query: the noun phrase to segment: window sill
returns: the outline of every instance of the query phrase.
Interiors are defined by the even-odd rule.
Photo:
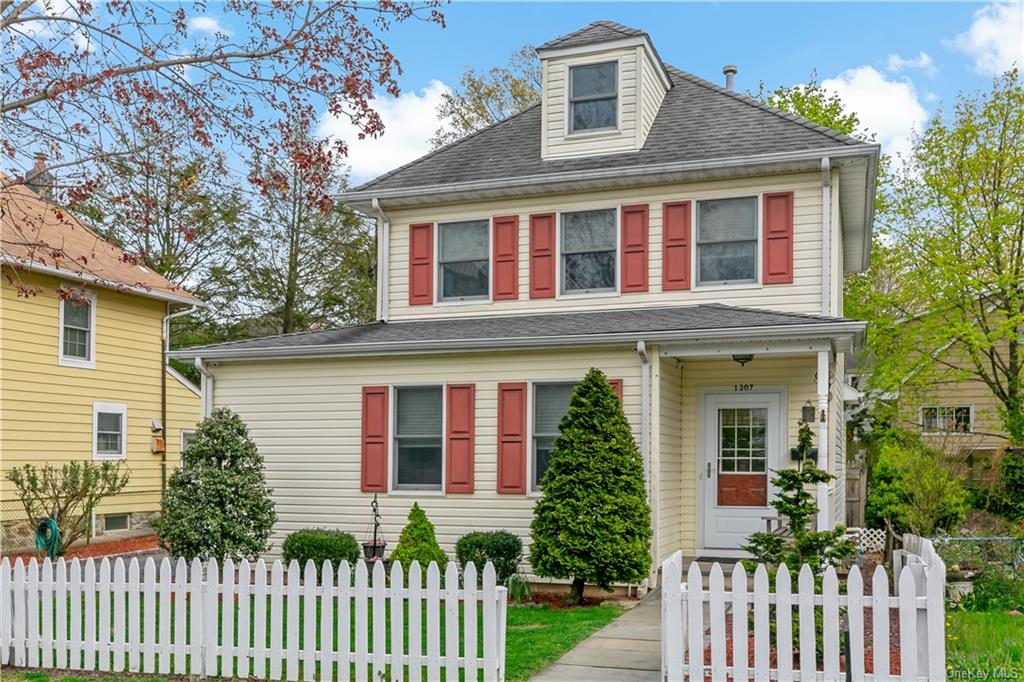
[[[481,297],[479,298],[453,299],[441,300],[435,301],[435,306],[441,307],[474,305],[475,304],[489,304],[492,300],[488,297]]]
[[[563,292],[558,295],[558,300],[586,299],[603,298],[612,298],[620,296],[620,292],[617,290],[600,290],[585,292]]]
[[[623,131],[617,128],[607,128],[594,130],[578,131],[568,131],[565,136],[567,140],[586,139],[609,137],[614,137],[622,135]]]
[[[703,285],[699,284],[693,287],[692,291],[697,292],[707,291],[711,292],[720,291],[755,290],[762,289],[764,285],[759,282],[746,282],[734,284],[711,284]]]
[[[85,360],[60,356],[59,359],[59,365],[65,367],[72,367],[86,369],[95,369],[95,360]]]
[[[387,494],[391,496],[402,497],[425,496],[442,497],[446,494],[444,490],[420,490],[398,489],[392,489]]]
[[[126,461],[126,454],[115,455],[117,454],[99,454],[97,453],[93,455],[93,461]]]

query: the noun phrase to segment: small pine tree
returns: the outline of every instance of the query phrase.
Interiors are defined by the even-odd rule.
[[[400,562],[407,571],[413,561],[418,561],[422,567],[426,568],[433,560],[443,570],[448,558],[437,542],[434,527],[423,510],[415,501],[408,515],[408,522],[402,531],[397,545],[391,556],[391,560]]]
[[[638,583],[646,577],[650,567],[651,520],[646,495],[642,459],[617,395],[600,369],[591,369],[573,392],[568,413],[559,426],[560,434],[555,440],[547,469],[540,483],[543,495],[534,508],[530,562],[537,575],[572,580],[571,599],[581,604],[585,583],[595,584],[608,591],[615,582]]]
[[[239,416],[227,408],[220,408],[201,423],[182,458],[182,467],[171,476],[163,496],[161,518],[157,526],[161,546],[173,556],[204,559],[253,558],[269,549],[269,538],[277,516],[264,478],[263,460],[249,436],[246,426]]]

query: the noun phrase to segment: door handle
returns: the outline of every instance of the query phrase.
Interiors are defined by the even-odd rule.
[[[710,479],[712,474],[711,473],[711,462],[707,462],[707,478]]]

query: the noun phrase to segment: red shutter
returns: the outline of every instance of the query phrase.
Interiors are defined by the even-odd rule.
[[[474,493],[475,411],[475,385],[471,384],[447,385],[446,420],[446,492],[451,493]]]
[[[623,381],[620,377],[615,379],[608,379],[608,383],[610,384],[617,395],[619,399],[620,403],[623,403]]]
[[[552,298],[555,296],[555,260],[556,256],[555,239],[555,213],[530,215],[530,231],[529,235],[530,253],[530,299]]]
[[[621,210],[621,289],[622,293],[639,292],[647,292],[649,288],[648,279],[648,252],[649,214],[647,204],[641,205],[623,206]]]
[[[389,389],[385,386],[375,386],[373,387],[363,387],[362,394],[361,474],[361,491],[366,492],[387,492],[388,440],[388,413]]]
[[[519,290],[518,284],[519,220],[518,216],[494,217],[492,238],[493,246],[493,300],[518,300]]]
[[[780,284],[793,283],[793,192],[764,194],[763,217],[763,264],[764,271],[763,284]]]
[[[434,229],[431,223],[410,225],[409,244],[409,305],[428,305],[433,304],[433,257],[434,253],[433,240]]]
[[[662,262],[662,289],[666,291],[691,289],[691,257],[690,253],[691,235],[691,201],[664,203],[662,210],[663,245]]]
[[[498,383],[498,390],[497,493],[522,494],[526,492],[526,462],[527,442],[526,427],[527,405],[527,383]]]

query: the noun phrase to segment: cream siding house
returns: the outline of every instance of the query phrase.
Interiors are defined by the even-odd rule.
[[[0,265],[4,274],[0,289],[0,523],[4,551],[30,548],[33,537],[16,492],[5,477],[11,469],[27,464],[60,466],[74,460],[122,462],[130,478],[123,493],[102,502],[93,515],[93,535],[112,537],[153,533],[149,521],[159,513],[162,488],[167,476],[178,464],[184,440],[200,420],[199,389],[164,363],[163,334],[165,315],[200,302],[152,271],[132,264],[121,250],[106,242],[85,225],[24,186],[5,189],[0,212]]]
[[[609,22],[597,22],[540,47],[544,83],[541,103],[338,197],[378,220],[378,321],[366,325],[189,349],[175,354],[202,367],[205,408],[229,406],[245,419],[264,457],[280,520],[274,537],[276,553],[286,533],[312,525],[342,528],[365,540],[370,528],[370,502],[378,497],[387,540],[395,542],[413,500],[427,510],[447,551],[469,530],[509,529],[529,543],[529,524],[550,442],[572,386],[591,366],[602,369],[618,391],[643,457],[654,527],[651,555],[656,561],[681,548],[689,556],[738,556],[747,534],[764,528],[771,494],[769,470],[789,466],[801,418],[815,429],[819,464],[843,480],[843,358],[859,345],[865,324],[842,318],[841,277],[867,266],[878,148],[781,112],[662,63],[646,33]],[[839,482],[819,489],[822,528],[844,521]]]

